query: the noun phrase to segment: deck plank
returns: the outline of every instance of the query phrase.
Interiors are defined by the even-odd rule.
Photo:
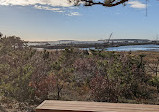
[[[111,103],[95,102],[89,102],[73,101],[60,101],[50,100],[46,100],[40,105],[36,108],[36,112],[71,112],[69,111],[78,112],[159,112],[159,105],[154,105],[138,104],[132,104],[116,103]]]

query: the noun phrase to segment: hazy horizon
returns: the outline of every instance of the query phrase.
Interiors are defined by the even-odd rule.
[[[23,41],[34,42],[50,42],[63,41],[99,41],[97,40],[71,40],[67,39],[69,40],[46,40],[48,41],[44,40],[34,40],[36,41],[32,40],[25,40]],[[137,38],[122,38],[125,39],[134,39],[138,40],[139,39],[140,41],[140,38],[136,39]],[[120,38],[112,38],[112,40],[115,39],[122,39]],[[150,39],[141,39],[144,40],[152,40]],[[102,40],[104,40],[103,38]],[[154,40],[156,40],[155,38]],[[99,38],[99,40],[100,40],[100,39]]]

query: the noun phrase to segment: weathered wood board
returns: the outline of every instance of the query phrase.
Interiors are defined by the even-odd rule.
[[[132,104],[116,103],[109,103],[93,102],[89,102],[73,101],[58,101],[50,100],[46,100],[40,105],[36,108],[36,112],[72,112],[70,111],[75,112],[159,112],[159,105],[153,105],[137,104]]]

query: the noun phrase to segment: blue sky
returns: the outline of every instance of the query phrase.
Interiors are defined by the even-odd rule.
[[[25,40],[38,41],[43,41],[68,40],[92,40],[107,39],[112,31],[113,33],[113,38],[121,38],[123,39],[127,38],[144,39],[156,39],[156,35],[159,34],[159,0],[149,0],[148,5],[148,17],[145,16],[145,0],[131,0],[125,7],[121,5],[116,7],[108,8],[101,6],[84,7],[82,6],[78,7],[74,7],[70,4],[67,4],[66,0],[6,0],[0,0],[0,32],[8,36],[11,35],[15,35],[20,37]]]

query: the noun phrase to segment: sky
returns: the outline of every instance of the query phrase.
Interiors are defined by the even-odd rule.
[[[45,41],[68,40],[75,40],[92,41],[102,39],[108,39],[110,34],[113,32],[112,39],[146,39],[155,40],[157,36],[155,35],[159,34],[159,0],[148,0],[148,16],[146,16],[146,0],[130,0],[126,6],[121,5],[114,7],[109,8],[97,5],[96,6],[88,7],[80,6],[76,7],[71,4],[66,0],[0,0],[0,32],[8,36],[14,35],[20,37],[24,40],[31,41]]]

